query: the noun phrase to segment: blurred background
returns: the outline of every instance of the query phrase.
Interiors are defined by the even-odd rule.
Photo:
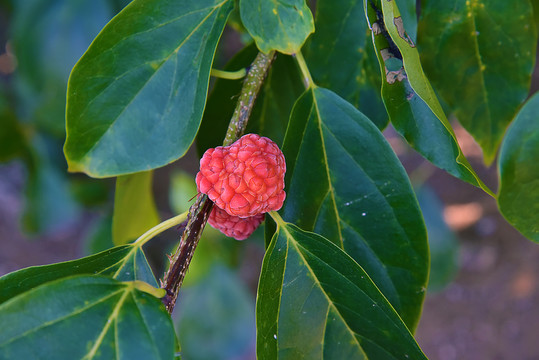
[[[94,180],[82,174],[68,174],[63,154],[65,97],[70,70],[105,24],[130,1],[124,0],[0,0],[0,276],[24,267],[74,259],[112,247],[111,230],[115,180]],[[432,260],[431,276],[422,318],[416,333],[419,344],[431,360],[476,359],[539,359],[539,246],[524,238],[502,218],[493,199],[481,191],[438,170],[420,157],[389,127],[384,133],[407,170],[418,195],[428,229]],[[248,241],[240,242],[226,238],[208,226],[198,248],[181,293],[175,316],[184,359],[253,359],[255,347],[255,300],[258,277],[264,251],[262,227]],[[185,157],[171,165],[155,171],[153,185],[156,202],[162,221],[188,209],[190,198],[197,193],[193,179],[198,167],[198,154],[191,150]],[[464,153],[487,185],[496,189],[496,166],[484,167],[480,148],[455,121],[456,133]],[[172,251],[178,238],[178,230],[170,230],[149,243],[145,251],[158,277],[166,267],[164,254]],[[215,61],[221,69],[231,56],[241,48],[243,39],[231,29],[226,29]],[[536,67],[531,92],[538,89],[539,75]]]

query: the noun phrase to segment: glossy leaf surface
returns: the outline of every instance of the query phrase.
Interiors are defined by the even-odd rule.
[[[362,266],[398,312],[410,329],[414,329],[419,318],[428,276],[429,260],[426,232],[419,208],[405,171],[391,148],[375,125],[351,105],[329,90],[316,87],[309,90],[299,99],[294,108],[283,147],[287,165],[286,182],[287,198],[281,212],[285,220],[296,224],[303,229],[319,233],[343,249]]]
[[[259,359],[297,359],[301,357],[312,359],[426,359],[404,323],[364,270],[340,248],[322,236],[302,230],[274,215],[278,227],[264,258],[258,291],[257,308],[257,354]]]
[[[324,0],[318,0],[315,21],[316,32],[310,37],[302,51],[312,76],[316,84],[334,91],[361,111],[381,129],[385,128],[388,122],[388,117],[383,104],[380,93],[381,81],[376,57],[372,47],[368,25],[364,14],[363,0],[342,1]]]
[[[174,330],[171,319],[160,301],[151,295],[136,290],[135,283],[122,283],[109,278],[90,276],[76,276],[51,282],[31,290],[0,305],[0,320],[2,324],[11,324],[0,329],[0,358],[7,359],[174,359],[175,342]]]
[[[136,239],[146,231],[159,223],[159,215],[156,207],[152,189],[153,171],[148,171],[118,177],[116,181],[116,188],[114,204],[114,209],[112,229],[112,237],[114,245],[120,245]]]
[[[240,13],[243,24],[255,41],[260,51],[267,53],[273,49],[286,54],[292,54],[298,52],[307,38],[314,30],[313,16],[305,0],[240,0],[239,4],[240,8]]]
[[[94,177],[105,177],[147,170],[168,164],[185,154],[194,139],[202,117],[208,86],[209,76],[216,46],[233,4],[230,0],[211,0],[191,1],[161,0],[139,1],[135,0],[129,5],[106,26],[74,68],[68,86],[67,125],[67,138],[64,150],[71,171],[83,171]]]
[[[460,149],[454,133],[431,86],[422,70],[417,50],[413,41],[407,34],[407,27],[399,13],[395,1],[382,1],[383,9],[383,21],[388,29],[385,33],[380,25],[382,13],[382,8],[377,8],[378,12],[373,9],[370,1],[365,1],[369,23],[373,33],[373,41],[382,74],[382,96],[391,121],[396,130],[401,134],[412,147],[433,164],[460,179],[481,188],[492,195],[492,193],[477,176]],[[389,39],[395,44],[390,47]],[[403,60],[399,59],[401,55]]]
[[[474,137],[483,149],[485,161],[489,164],[494,160],[499,145],[507,127],[520,105],[527,97],[536,54],[537,35],[533,19],[533,11],[529,0],[500,1],[490,0],[479,0],[473,1],[459,0],[443,1],[431,0],[422,2],[419,45],[423,65],[433,84],[443,98],[451,107],[459,121]]]
[[[17,295],[30,290],[44,283],[74,275],[93,274],[105,275],[123,281],[129,281],[140,280],[157,287],[157,283],[155,279],[144,254],[138,245],[124,245],[107,250],[100,253],[79,259],[55,264],[39,266],[35,266],[23,269],[10,273],[0,278],[0,304]]]
[[[500,186],[498,196],[498,205],[501,212],[508,221],[524,235],[535,242],[539,242],[539,168],[538,164],[539,154],[539,93],[528,100],[509,128],[501,148],[498,168],[500,176]]]

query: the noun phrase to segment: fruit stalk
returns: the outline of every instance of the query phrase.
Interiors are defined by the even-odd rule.
[[[190,208],[187,225],[181,236],[180,243],[174,255],[170,257],[170,266],[164,276],[161,287],[166,290],[166,295],[162,300],[168,312],[172,313],[182,283],[201,235],[214,204],[206,195],[201,194]],[[259,53],[253,62],[246,76],[238,101],[222,145],[227,147],[241,137],[244,133],[257,96],[273,60],[276,52],[272,51],[268,54]]]

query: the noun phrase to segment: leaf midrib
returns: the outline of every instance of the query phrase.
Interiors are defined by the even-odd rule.
[[[121,307],[127,298],[131,293],[133,291],[133,287],[126,289],[121,289],[125,292],[122,296],[118,301],[112,312],[107,319],[106,323],[91,349],[88,354],[83,357],[83,360],[88,359],[93,359],[96,354],[98,349],[101,345],[106,334],[111,325],[115,323],[120,311]]]
[[[369,358],[365,353],[358,340],[357,337],[363,338],[377,346],[381,350],[393,358],[395,358],[394,354],[388,352],[385,348],[381,346],[374,340],[364,335],[357,333],[351,329],[339,310],[334,304],[334,303],[325,291],[324,287],[320,283],[316,274],[310,266],[308,262],[303,255],[299,248],[299,244],[295,240],[291,233],[286,229],[286,225],[282,224],[288,238],[296,250],[298,254],[313,277],[312,278],[328,302],[329,306],[333,308],[351,334],[354,340],[361,352],[365,357],[365,360]],[[372,301],[376,306],[380,307],[378,303],[369,296],[359,287],[336,269],[332,267],[331,268],[350,284],[357,289]],[[387,320],[398,328],[398,325],[387,315],[385,311],[381,311]],[[346,308],[366,321],[372,324],[372,322],[352,309]],[[324,261],[304,247],[301,248],[324,263]],[[372,285],[378,290],[383,298],[385,297],[372,280],[371,281]],[[396,317],[400,316],[395,311]],[[364,274],[369,280],[368,274]],[[391,306],[389,302],[386,298],[387,303]]]
[[[341,220],[339,210],[338,212],[335,195],[335,191],[331,179],[328,159],[326,147],[322,127],[322,119],[318,105],[318,100],[315,93],[317,90],[315,86],[312,90],[313,101],[313,105],[315,109],[317,118],[317,125],[319,132],[322,148],[324,164],[326,170],[326,174],[328,183],[328,190],[330,193],[331,198],[334,212],[336,217],[337,226],[339,237],[339,244],[341,249],[344,248],[344,244],[341,226],[340,223]]]
[[[301,259],[309,271],[313,276],[313,280],[323,294],[327,301],[329,306],[333,308],[350,333],[351,333],[354,340],[357,346],[367,359],[367,357],[358,341],[356,337],[356,333],[350,328],[348,324],[344,319],[342,315],[333,303],[333,302],[329,297],[320,283],[316,275],[299,249],[298,245],[295,240],[291,233],[289,232],[285,223],[281,221],[278,225],[285,233],[288,240],[287,243],[289,242],[293,245]]]
[[[479,51],[478,35],[479,31],[478,31],[475,19],[477,13],[474,11],[474,7],[470,1],[466,1],[465,5],[467,9],[471,14],[470,18],[472,29],[475,35],[472,35],[473,42],[474,46],[474,54],[477,61],[480,80],[480,86],[482,89],[481,94],[486,108],[487,118],[490,126],[487,127],[489,132],[489,139],[493,139],[492,138],[494,131],[493,129],[494,123],[493,124],[490,108],[489,95],[486,87],[485,80],[484,72],[486,68],[481,58],[480,49]]]
[[[103,297],[96,301],[78,309],[66,315],[41,324],[40,326],[34,327],[16,336],[11,338],[7,341],[1,344],[0,343],[0,348],[4,346],[30,334],[52,325],[70,318],[83,312],[105,301],[123,291],[126,289],[121,289],[107,295],[107,296]],[[110,285],[116,286],[116,284],[112,284]]]

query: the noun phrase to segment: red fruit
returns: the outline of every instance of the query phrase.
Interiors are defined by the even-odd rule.
[[[200,161],[200,170],[196,177],[196,183],[199,191],[206,194],[217,206],[231,215],[242,217],[252,216],[281,208],[285,198],[284,185],[284,176],[286,169],[286,165],[283,153],[275,143],[268,138],[253,134],[247,134],[230,146],[213,148],[207,150]]]
[[[209,217],[208,221],[212,227],[217,229],[227,236],[234,238],[237,240],[243,240],[249,237],[256,229],[264,219],[264,214],[261,214],[245,218],[230,215],[225,211],[217,207],[214,207]]]

